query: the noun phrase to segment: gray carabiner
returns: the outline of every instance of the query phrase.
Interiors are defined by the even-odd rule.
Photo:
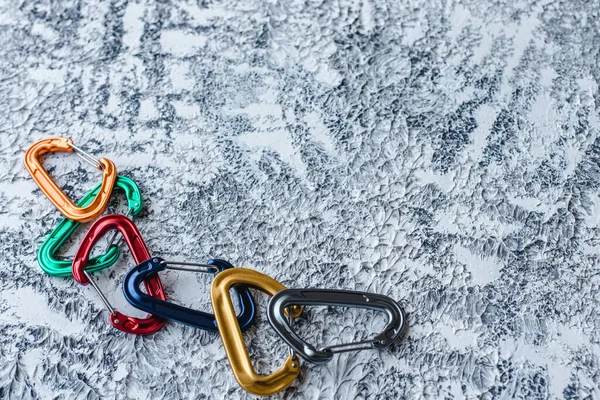
[[[270,324],[293,351],[309,362],[318,364],[330,361],[335,353],[375,348],[379,349],[388,347],[397,339],[405,333],[407,326],[404,312],[398,303],[389,297],[377,294],[356,291],[321,289],[286,289],[275,294],[269,301],[267,313]],[[384,311],[388,317],[388,322],[382,333],[370,340],[329,346],[318,349],[305,341],[295,333],[291,324],[285,314],[284,310],[292,305],[303,306],[338,306],[363,308]]]

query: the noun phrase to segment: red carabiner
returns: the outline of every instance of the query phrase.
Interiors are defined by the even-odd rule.
[[[110,312],[110,322],[116,328],[125,332],[140,335],[147,335],[156,332],[164,325],[165,321],[161,318],[150,314],[145,318],[141,319],[127,316],[115,310],[91,279],[85,269],[93,247],[103,235],[112,230],[119,230],[125,239],[137,265],[151,258],[149,251],[138,229],[130,219],[122,215],[110,214],[97,219],[91,226],[83,238],[74,258],[72,266],[72,274],[76,281],[83,285],[92,284],[102,298]],[[143,281],[149,295],[166,301],[165,293],[158,274],[153,274]]]

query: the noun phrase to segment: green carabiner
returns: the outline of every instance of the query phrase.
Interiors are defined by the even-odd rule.
[[[60,222],[42,244],[38,252],[38,262],[41,268],[49,275],[60,277],[68,277],[72,276],[71,269],[72,261],[68,260],[58,260],[55,255],[59,249],[76,230],[80,223],[64,218]],[[124,192],[127,199],[129,212],[128,215],[133,216],[139,214],[143,206],[141,193],[137,184],[132,180],[123,176],[118,176],[113,190],[119,190]],[[85,271],[91,272],[102,270],[114,264],[120,256],[120,248],[116,245],[112,245],[104,255],[98,256],[90,259]],[[101,184],[99,184],[83,197],[77,205],[79,207],[84,207],[93,201],[101,188]]]

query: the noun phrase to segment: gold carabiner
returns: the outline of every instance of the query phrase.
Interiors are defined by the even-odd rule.
[[[234,285],[249,286],[272,296],[287,287],[268,276],[253,270],[242,268],[233,268],[222,271],[215,276],[211,288],[211,299],[219,331],[232,369],[237,381],[246,391],[259,396],[268,396],[279,392],[291,384],[299,374],[300,368],[300,363],[299,359],[291,355],[287,357],[282,367],[274,373],[266,376],[257,374],[252,365],[242,334],[230,296],[229,291]],[[292,317],[298,317],[302,311],[302,307],[292,307]]]
[[[33,179],[56,208],[68,219],[82,223],[94,220],[103,213],[107,206],[117,177],[116,165],[111,161],[104,158],[92,162],[98,169],[102,170],[102,185],[98,194],[87,207],[77,207],[73,202],[58,186],[51,178],[39,159],[42,155],[52,152],[71,152],[76,151],[83,154],[82,158],[89,162],[93,159],[75,146],[70,138],[57,137],[40,140],[29,147],[25,155],[25,164]]]

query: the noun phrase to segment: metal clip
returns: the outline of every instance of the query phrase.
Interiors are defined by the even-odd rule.
[[[150,296],[140,290],[140,283],[151,276],[157,276],[159,272],[169,269],[214,274],[234,268],[229,262],[217,259],[209,260],[207,264],[183,262],[166,261],[160,258],[155,257],[137,265],[127,272],[123,280],[123,292],[125,297],[130,304],[137,308],[170,320],[197,328],[213,332],[218,332],[215,315],[176,304]],[[240,309],[237,319],[240,329],[245,330],[251,326],[255,318],[256,312],[256,306],[249,289],[237,286],[234,290],[238,297]],[[176,265],[195,266],[200,268],[171,267],[170,264]]]
[[[406,320],[403,310],[397,302],[386,296],[370,293],[353,291],[320,289],[286,289],[275,294],[268,303],[268,318],[271,325],[287,344],[306,360],[313,363],[325,363],[331,360],[334,354],[343,352],[377,348],[385,348],[389,346],[399,337],[404,334],[406,327]],[[382,333],[369,340],[323,347],[318,350],[306,342],[297,335],[285,315],[285,310],[292,305],[300,306],[304,305],[317,306],[340,306],[364,308],[387,312],[388,322]]]
[[[293,327],[294,319],[294,317],[292,313],[292,308],[294,307],[289,307],[285,309],[286,314],[287,312],[288,319],[288,323],[290,327]],[[289,352],[290,358],[291,356],[292,361],[296,362],[298,360],[297,355],[294,349],[290,346],[288,346]]]
[[[92,224],[82,240],[72,263],[72,273],[75,280],[82,285],[92,284],[95,289],[110,312],[110,322],[116,328],[125,332],[140,335],[146,335],[156,332],[164,325],[165,321],[157,316],[149,315],[145,318],[137,318],[124,315],[112,307],[100,289],[91,278],[86,268],[93,247],[106,233],[116,229],[122,233],[136,263],[140,263],[152,257],[139,231],[133,222],[123,215],[109,214],[98,219]],[[149,275],[143,282],[149,295],[166,301],[166,297],[160,278],[157,274]]]
[[[41,140],[31,145],[25,153],[25,165],[34,180],[43,192],[57,209],[68,219],[79,222],[88,222],[95,219],[103,213],[107,206],[117,177],[116,165],[111,161],[104,158],[98,160],[74,146],[70,138],[56,137]],[[72,152],[76,150],[82,158],[102,171],[102,183],[98,193],[86,207],[77,207],[73,202],[60,188],[49,175],[43,166],[39,158],[45,154],[55,152]]]

